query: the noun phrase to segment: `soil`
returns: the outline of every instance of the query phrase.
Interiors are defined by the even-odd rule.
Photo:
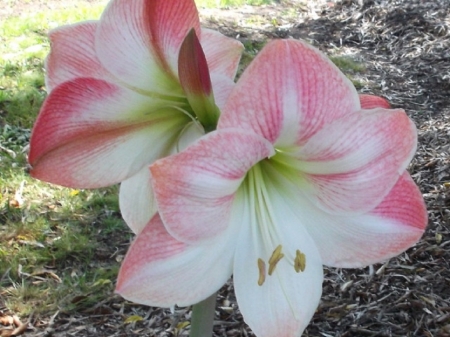
[[[450,0],[382,0],[310,2],[306,5],[292,0],[261,7],[244,7],[236,9],[200,10],[203,24],[246,42],[258,43],[274,38],[299,38],[307,40],[329,55],[348,55],[364,63],[366,70],[360,77],[361,85],[360,92],[376,94],[387,98],[393,106],[405,109],[416,124],[419,131],[419,144],[416,156],[409,169],[422,191],[427,204],[429,219],[428,229],[420,242],[402,255],[385,263],[362,269],[340,269],[326,268],[322,300],[304,336],[388,336],[403,337],[407,336],[442,337],[450,336],[450,143]],[[87,312],[80,312],[71,316],[57,313],[52,317],[28,318],[27,336],[186,336],[183,323],[190,318],[190,308],[176,308],[174,313],[164,309],[141,306],[127,302],[114,294]],[[254,336],[243,321],[235,299],[232,283],[228,282],[220,291],[216,314],[215,336]],[[0,17],[24,11],[58,7],[78,1],[53,0],[47,1],[30,0],[25,4],[17,0],[0,11]],[[145,320],[124,325],[124,317],[137,314]],[[128,242],[119,243],[114,247],[109,247],[111,255],[116,254],[117,246],[124,255]]]

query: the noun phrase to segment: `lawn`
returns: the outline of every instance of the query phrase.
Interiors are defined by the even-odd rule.
[[[117,186],[98,190],[77,190],[51,185],[32,179],[27,172],[27,154],[31,128],[46,94],[44,76],[44,59],[49,50],[47,35],[48,29],[82,20],[98,18],[104,7],[104,3],[86,4],[73,9],[31,13],[22,16],[5,18],[0,25],[0,306],[22,317],[48,315],[59,311],[68,313],[88,307],[112,293],[122,255],[113,255],[117,245],[129,243],[132,236],[120,217],[117,198]]]

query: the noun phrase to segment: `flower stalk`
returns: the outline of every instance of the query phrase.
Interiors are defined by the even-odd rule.
[[[207,337],[212,336],[213,331],[215,308],[217,295],[217,291],[215,293],[206,299],[194,305],[193,304],[191,323],[190,337]]]

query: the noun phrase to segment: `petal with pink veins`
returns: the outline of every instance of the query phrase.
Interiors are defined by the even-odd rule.
[[[34,128],[31,139],[32,145],[29,156],[29,161],[32,167],[31,174],[38,179],[75,188],[96,188],[110,185],[127,179],[155,160],[167,154],[177,141],[178,134],[191,119],[173,107],[176,103],[157,100],[105,81],[86,78],[81,78],[76,80],[63,83],[52,91],[44,104]]]
[[[297,168],[300,173],[299,185],[307,196],[318,206],[329,212],[338,214],[367,212],[377,206],[390,191],[409,164],[415,152],[417,143],[417,135],[415,125],[402,110],[386,110],[378,108],[370,112],[348,115],[326,126],[312,137],[292,155],[298,159]]]
[[[359,96],[362,110],[363,109],[368,109],[381,108],[390,109],[391,107],[390,103],[385,99],[381,97],[373,95],[364,94],[360,94]]]
[[[230,78],[224,75],[216,73],[211,73],[211,79],[213,90],[214,97],[217,107],[221,110],[225,105],[231,92],[235,85],[234,81]]]
[[[223,232],[229,225],[229,214],[234,195],[248,171],[254,164],[267,157],[273,155],[273,147],[269,142],[255,134],[242,130],[228,129],[217,132],[211,132],[180,153],[157,161],[150,167],[153,187],[155,192],[158,208],[162,219],[170,234],[180,241],[192,243],[205,241]]]
[[[232,210],[233,216],[232,221],[241,224],[242,230],[236,238],[237,244],[234,262],[233,279],[237,300],[245,321],[256,335],[262,337],[299,336],[309,323],[319,303],[322,291],[323,271],[321,258],[315,244],[306,230],[302,225],[295,210],[290,209],[280,196],[279,188],[269,180],[266,185],[268,197],[259,209],[252,208],[252,199],[246,191],[239,190]],[[271,205],[264,211],[264,205]],[[298,260],[302,254],[304,261]],[[278,246],[279,254],[275,253]]]
[[[87,21],[79,23],[60,27],[53,30],[48,34],[51,42],[51,50],[46,60],[46,83],[47,91],[49,92],[58,85],[66,81],[72,80],[81,77],[88,77],[102,79],[107,79],[111,78],[111,74],[102,66],[96,55],[95,48],[95,32],[99,21]]]
[[[292,182],[278,173],[273,174],[272,178],[283,192],[282,200],[292,210],[297,213],[302,224],[307,230],[318,247],[324,264],[329,266],[347,268],[354,268],[361,267],[386,260],[403,252],[419,240],[425,229],[427,222],[427,214],[423,199],[420,192],[407,172],[405,171],[392,190],[376,208],[364,214],[347,216],[326,213],[310,202]]]
[[[97,54],[104,67],[122,81],[133,87],[146,91],[157,92],[174,96],[183,95],[176,79],[178,55],[181,44],[190,29],[194,28],[200,34],[198,14],[194,1],[164,0],[132,0],[113,0],[108,6],[101,17],[96,36],[96,48]]]
[[[302,143],[318,132],[321,128],[334,120],[346,115],[360,110],[359,97],[353,85],[332,62],[315,48],[301,41],[293,40],[275,40],[266,45],[244,72],[229,97],[228,104],[224,107],[218,128],[235,127],[254,131],[278,146],[285,146]]]
[[[231,227],[221,236],[202,245],[189,245],[178,241],[168,234],[163,225],[159,216],[157,214],[137,237],[131,246],[122,264],[118,278],[116,292],[128,300],[151,306],[171,307],[175,305],[184,306],[198,303],[214,293],[231,277],[237,227]]]
[[[207,60],[210,73],[214,73],[223,75],[231,79],[234,79],[239,65],[239,63],[244,47],[241,42],[231,38],[229,38],[218,32],[210,29],[202,28],[201,30],[200,41]]]

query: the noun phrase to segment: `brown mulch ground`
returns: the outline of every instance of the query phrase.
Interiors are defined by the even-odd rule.
[[[304,336],[405,336],[446,337],[450,335],[450,113],[450,0],[378,0],[354,1],[346,0],[339,2],[330,2],[323,5],[300,5],[294,1],[256,9],[248,7],[218,11],[202,10],[203,24],[245,41],[260,41],[277,37],[285,38],[289,37],[306,39],[329,54],[349,55],[364,62],[367,69],[362,78],[364,85],[360,91],[385,96],[396,107],[403,107],[415,121],[419,130],[419,145],[417,155],[410,167],[410,172],[422,190],[429,212],[429,226],[422,240],[406,253],[385,263],[359,270],[326,269],[322,301]],[[190,309],[180,308],[173,314],[166,310],[140,306],[124,301],[118,296],[112,295],[90,311],[68,316],[57,314],[53,317],[35,319],[31,316],[27,336],[184,336],[188,333],[182,329],[190,314]],[[231,283],[227,284],[220,292],[217,310],[215,336],[254,336],[243,322],[235,300]],[[123,325],[124,316],[134,315],[144,316],[144,321]]]

